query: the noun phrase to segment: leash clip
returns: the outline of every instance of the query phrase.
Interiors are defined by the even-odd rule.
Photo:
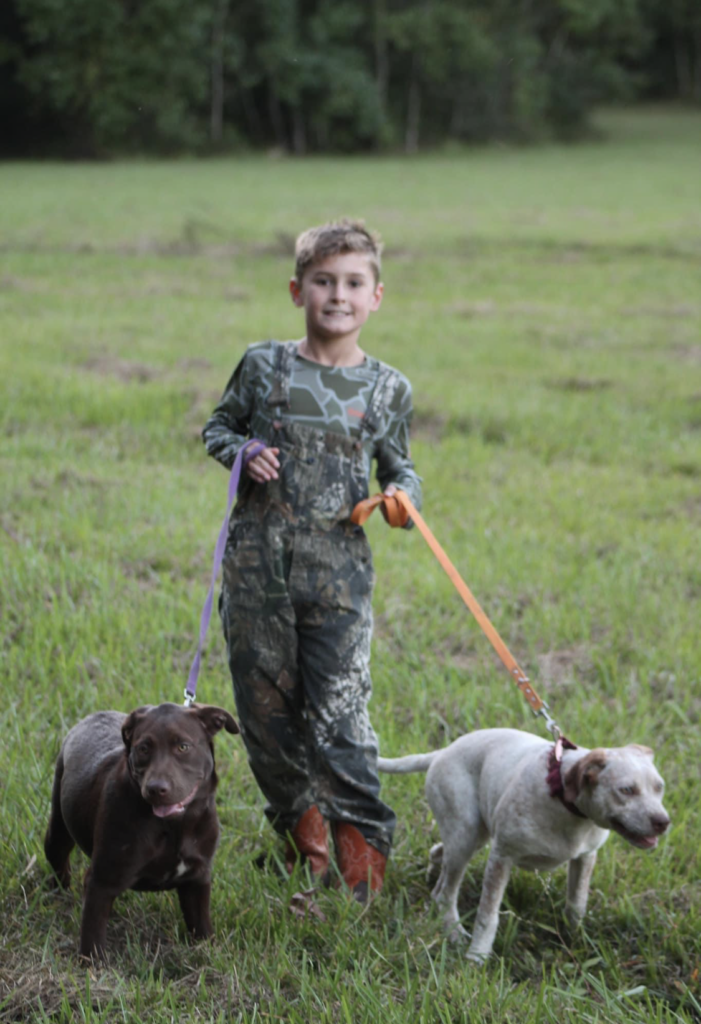
[[[552,734],[555,740],[558,741],[562,736],[561,730],[555,721],[549,713],[549,706],[544,701],[542,706],[538,711],[534,713],[536,717],[543,717],[545,721],[546,727]]]
[[[184,707],[188,708],[194,705],[195,695],[189,692],[187,688],[184,691]]]

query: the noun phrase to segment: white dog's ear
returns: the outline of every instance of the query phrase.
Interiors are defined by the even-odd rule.
[[[564,777],[564,799],[574,803],[586,785],[592,786],[596,785],[600,771],[604,768],[607,762],[607,755],[605,749],[596,749],[591,751],[573,765]]]
[[[636,752],[651,759],[654,757],[654,753],[652,749],[646,746],[635,744],[628,744],[628,749],[634,750]]]

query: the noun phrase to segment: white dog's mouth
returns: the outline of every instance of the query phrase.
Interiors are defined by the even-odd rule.
[[[617,819],[611,817],[610,822],[613,829],[631,844],[642,849],[653,849],[658,845],[659,839],[659,835],[653,834],[646,835],[642,833],[632,831],[628,829]]]

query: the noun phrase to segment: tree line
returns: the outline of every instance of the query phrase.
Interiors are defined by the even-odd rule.
[[[205,152],[267,147],[295,153],[400,149],[410,152],[445,141],[518,140],[574,136],[585,128],[591,108],[602,101],[665,97],[701,103],[701,0],[5,0],[0,6],[0,115],[4,127],[0,144],[5,153],[101,156],[132,152]]]

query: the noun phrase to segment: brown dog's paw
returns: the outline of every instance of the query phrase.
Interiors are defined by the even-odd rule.
[[[50,892],[55,893],[67,892],[70,888],[71,878],[70,873],[60,878],[53,872],[44,879],[44,888]]]

